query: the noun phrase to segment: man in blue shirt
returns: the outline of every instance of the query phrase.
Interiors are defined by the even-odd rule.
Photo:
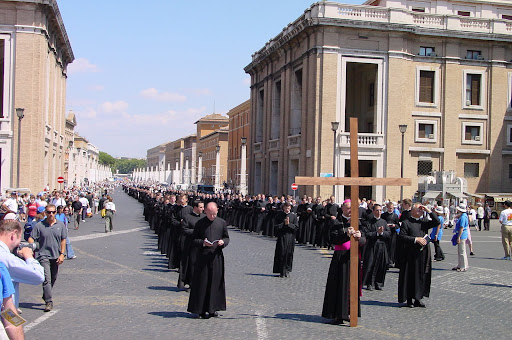
[[[65,257],[67,232],[66,228],[62,222],[56,219],[56,207],[52,204],[48,204],[45,209],[46,218],[35,225],[32,231],[31,236],[28,241],[29,243],[38,242],[39,246],[37,258],[44,269],[43,298],[46,303],[45,312],[49,312],[53,309],[52,292],[52,288],[57,278],[58,270],[58,266],[63,263]]]
[[[2,293],[2,301],[3,303],[2,310],[10,309],[13,313],[17,314],[16,309],[13,302],[12,296],[14,292],[14,287],[12,283],[12,280],[6,267],[3,263],[0,262],[0,290]],[[2,319],[2,325],[0,325],[0,337],[5,338],[6,334],[10,340],[14,339],[19,340],[24,339],[24,333],[23,329],[21,325],[16,327],[3,318]]]

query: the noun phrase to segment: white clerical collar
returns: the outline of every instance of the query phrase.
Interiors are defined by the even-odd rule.
[[[418,221],[422,218],[420,217],[417,218],[412,216],[410,217],[417,221]]]
[[[348,220],[350,217],[348,217],[342,214],[343,217]]]

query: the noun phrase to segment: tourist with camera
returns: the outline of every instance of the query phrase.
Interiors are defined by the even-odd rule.
[[[17,309],[19,305],[19,283],[35,285],[41,284],[44,279],[44,269],[34,257],[34,249],[35,244],[30,245],[26,242],[22,242],[23,232],[21,224],[15,220],[2,220],[0,223],[0,262],[4,263],[14,283],[15,292],[14,297],[15,305]],[[14,256],[13,252],[18,255]]]

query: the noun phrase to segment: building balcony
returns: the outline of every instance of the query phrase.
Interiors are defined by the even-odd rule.
[[[260,153],[262,150],[262,142],[256,142],[258,143],[254,143],[253,148],[253,152],[256,153]]]
[[[269,141],[269,148],[268,146],[269,151],[275,150],[279,150],[279,139],[274,139]]]
[[[299,148],[301,143],[301,136],[299,133],[298,135],[294,135],[288,136],[288,142],[287,144],[288,148]]]
[[[358,133],[358,147],[361,148],[379,149],[382,150],[385,148],[384,141],[384,135],[380,134],[370,133]],[[348,132],[338,133],[338,143],[339,141],[338,148],[350,148],[350,133]]]

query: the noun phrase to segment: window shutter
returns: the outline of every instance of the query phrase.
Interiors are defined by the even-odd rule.
[[[480,87],[481,83],[480,81],[481,75],[477,74],[473,74],[472,76],[471,74],[471,105],[480,105]]]
[[[434,76],[435,72],[433,71],[420,71],[420,80],[419,101],[422,102],[428,103],[432,103],[434,102],[433,98],[434,92]]]

